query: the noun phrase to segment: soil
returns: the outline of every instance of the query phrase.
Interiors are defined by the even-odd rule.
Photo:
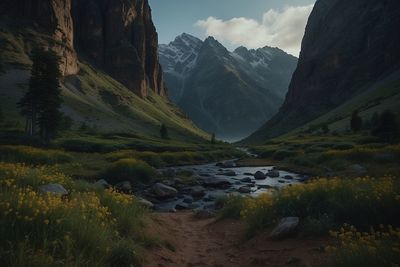
[[[143,266],[155,266],[159,267],[176,266],[210,266],[214,267],[227,266],[321,266],[324,256],[323,248],[330,242],[326,239],[305,239],[293,238],[282,240],[273,240],[268,237],[268,233],[260,234],[254,238],[248,240],[244,239],[245,235],[245,225],[240,220],[231,220],[201,219],[195,218],[192,212],[181,212],[177,213],[160,213],[154,214],[154,221],[149,228],[152,234],[162,240],[162,245],[147,252]]]

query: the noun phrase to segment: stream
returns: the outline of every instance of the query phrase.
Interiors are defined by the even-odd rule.
[[[161,181],[161,187],[171,188],[176,189],[172,197],[160,198],[154,194],[154,187],[146,192],[142,196],[151,201],[154,205],[154,210],[160,212],[168,212],[178,210],[197,209],[214,210],[218,209],[215,202],[220,198],[232,194],[254,197],[266,192],[271,189],[276,189],[304,182],[307,178],[306,176],[277,169],[273,166],[253,167],[248,167],[236,166],[236,160],[231,160],[223,162],[199,165],[172,167],[158,170],[165,176],[170,177],[179,177],[183,173],[188,173],[193,175],[189,183],[183,182],[183,178],[177,178]]]

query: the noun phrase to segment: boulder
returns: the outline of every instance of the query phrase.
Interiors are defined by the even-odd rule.
[[[193,198],[189,197],[185,198],[184,197],[183,203],[190,204],[194,203],[193,202]]]
[[[225,161],[223,162],[219,162],[215,165],[217,166],[227,168],[233,168],[237,166],[237,164],[233,161]]]
[[[257,180],[262,180],[266,179],[266,175],[262,172],[261,171],[257,171],[254,175],[254,178]]]
[[[178,191],[174,188],[166,185],[162,183],[157,183],[153,185],[153,191],[158,198],[172,198],[176,196],[177,196]]]
[[[185,210],[190,209],[190,206],[188,204],[184,203],[180,203],[176,205],[175,208],[177,210]]]
[[[267,174],[266,174],[268,177],[275,178],[279,177],[280,175],[279,171],[275,170],[270,170],[270,172],[269,170]]]
[[[275,228],[271,231],[270,236],[272,238],[278,239],[287,237],[288,236],[294,233],[294,232],[298,226],[300,221],[298,217],[288,217],[281,219]]]
[[[115,189],[118,191],[125,193],[129,193],[132,192],[132,186],[130,182],[128,181],[124,181],[122,182],[121,182],[115,185]]]
[[[240,187],[238,190],[238,192],[245,194],[251,193],[251,188],[247,186],[242,186],[244,187]]]
[[[200,198],[204,196],[205,194],[205,188],[201,186],[195,186],[191,188],[190,191],[191,196],[195,198]]]
[[[68,192],[62,185],[58,184],[47,184],[39,187],[39,190],[41,193],[48,194],[56,195],[65,196],[69,194]]]
[[[172,168],[167,168],[169,169],[162,170],[162,175],[166,177],[175,177],[177,175],[176,170]]]
[[[287,175],[283,177],[285,180],[293,180],[294,178],[294,177],[290,175]]]
[[[204,180],[203,183],[204,186],[218,188],[227,188],[231,186],[231,182],[229,180],[215,177],[211,178],[209,178]]]
[[[147,208],[152,209],[154,208],[154,204],[151,202],[143,198],[139,197],[137,197],[137,199],[138,203]]]
[[[94,184],[94,186],[104,188],[110,188],[111,186],[106,180],[102,179],[97,181]]]
[[[245,173],[244,174],[244,175],[253,176],[255,175],[253,173],[249,173],[247,172]]]

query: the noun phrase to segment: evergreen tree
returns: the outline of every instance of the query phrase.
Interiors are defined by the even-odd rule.
[[[168,139],[168,131],[166,125],[163,123],[161,126],[160,131],[160,135],[162,139]]]
[[[350,125],[351,126],[351,130],[356,133],[360,131],[362,127],[363,121],[362,123],[362,118],[358,115],[358,111],[354,111],[352,114]]]
[[[3,111],[0,105],[0,123],[4,122],[4,116]]]
[[[61,74],[59,68],[59,58],[54,51],[46,51],[39,49],[35,49],[32,53],[32,63],[31,77],[29,83],[29,89],[18,104],[20,109],[20,113],[26,117],[26,132],[32,136],[36,134],[36,126],[39,126],[41,138],[47,145],[50,140],[55,134],[58,128],[61,117],[60,107],[62,102],[60,86],[60,82]]]
[[[387,142],[391,142],[399,138],[399,128],[397,123],[396,116],[393,112],[390,111],[386,111],[382,113],[376,126],[372,133],[376,136]]]
[[[211,140],[211,144],[215,144],[216,142],[216,140],[215,133],[212,133]]]

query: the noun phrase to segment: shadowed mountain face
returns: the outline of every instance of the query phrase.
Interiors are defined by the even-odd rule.
[[[160,96],[166,96],[162,74],[157,55],[158,39],[157,33],[151,18],[151,10],[147,0],[126,0],[122,1],[104,0],[57,0],[53,1],[45,0],[2,0],[0,4],[0,14],[3,18],[7,18],[22,28],[26,26],[33,27],[39,31],[51,35],[55,42],[50,42],[45,45],[56,51],[62,57],[62,70],[64,75],[75,74],[79,71],[77,53],[86,60],[103,69],[114,78],[141,97],[145,97],[149,87]]]
[[[159,50],[160,61],[164,71],[164,75],[171,99],[200,127],[206,131],[216,133],[218,137],[228,140],[237,140],[250,134],[259,127],[275,113],[283,102],[289,82],[297,63],[297,59],[276,48],[266,47],[255,50],[249,50],[241,46],[233,52],[229,52],[226,48],[212,37],[207,38],[204,42],[199,39],[187,34],[183,34],[167,45],[160,45]]]
[[[400,40],[399,30],[400,26],[400,2],[395,0],[384,0],[380,1],[366,0],[347,1],[343,0],[319,0],[316,4],[307,25],[298,66],[293,76],[286,99],[278,114],[246,141],[260,141],[283,134],[304,124],[320,116],[363,92],[365,88],[400,68],[400,51],[398,47]]]

